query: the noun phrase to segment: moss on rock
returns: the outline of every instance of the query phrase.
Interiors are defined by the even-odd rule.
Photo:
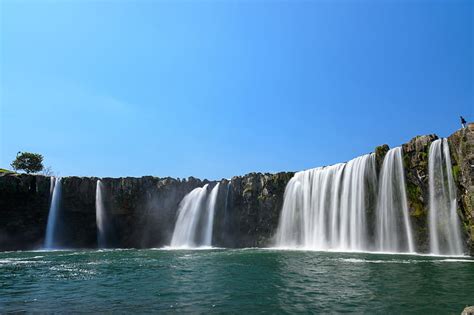
[[[375,152],[376,166],[377,173],[379,173],[381,167],[386,154],[389,150],[390,149],[388,145],[386,144],[375,147],[374,154]]]
[[[455,165],[452,167],[452,171],[453,177],[455,181],[455,182],[459,182],[460,169],[459,165]]]
[[[420,186],[415,185],[411,182],[407,182],[407,197],[410,209],[411,209],[410,215],[414,217],[420,217],[425,216],[427,212],[424,204],[423,203],[422,191],[420,187]]]

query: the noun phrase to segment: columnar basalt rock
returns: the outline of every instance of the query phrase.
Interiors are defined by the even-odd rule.
[[[237,176],[232,178],[230,186],[231,192],[231,198],[229,198],[228,209],[230,220],[227,220],[227,226],[231,225],[230,234],[226,239],[232,242],[223,245],[234,247],[254,247],[271,246],[272,238],[278,225],[278,221],[283,201],[284,190],[288,181],[290,180],[294,173],[290,172],[281,172],[283,173],[272,174],[252,173],[241,177]],[[222,232],[217,231],[217,235],[222,235]]]
[[[17,175],[7,174],[0,177],[0,250],[14,250],[32,248],[37,248],[42,246],[43,241],[46,230],[50,200],[50,178],[42,176],[23,175]]]
[[[185,180],[147,176],[139,178],[101,178],[104,208],[110,228],[107,232],[108,247],[139,248],[160,247],[169,245],[173,231],[179,204],[183,197],[191,191],[206,184],[215,185],[215,181],[201,180],[191,177]],[[286,185],[293,176],[293,171],[274,174],[252,173],[221,180],[216,205],[212,246],[227,247],[259,247],[270,246],[278,224]],[[37,175],[3,173],[0,177],[0,250],[39,249],[43,244],[50,203],[50,177]],[[97,236],[95,198],[97,178],[81,177],[64,177],[62,183],[63,191],[61,203],[60,225],[61,247],[72,248],[97,248]],[[405,171],[409,212],[413,227],[417,251],[426,251],[429,246],[427,220],[428,206],[428,155],[430,144],[439,137],[433,135],[415,137],[402,146]],[[452,156],[453,172],[457,186],[458,210],[463,226],[464,238],[470,240],[465,244],[473,251],[474,244],[474,123],[458,131],[448,138]],[[377,172],[389,147],[384,145],[375,149]],[[367,209],[369,219],[373,216],[374,209]]]

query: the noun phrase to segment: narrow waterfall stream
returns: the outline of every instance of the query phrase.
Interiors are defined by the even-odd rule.
[[[171,247],[176,248],[185,248],[208,247],[212,246],[212,235],[215,209],[219,186],[217,183],[209,193],[208,183],[202,187],[194,189],[184,197],[179,206],[178,213],[178,217],[175,226],[171,242]]]
[[[52,190],[52,195],[50,208],[48,216],[45,241],[44,244],[44,248],[49,249],[53,249],[57,247],[57,242],[56,240],[57,236],[58,222],[58,217],[60,209],[61,197],[61,177],[51,177],[52,185],[51,184]]]
[[[107,244],[106,243],[106,233],[105,228],[106,220],[104,207],[103,198],[102,184],[101,180],[97,180],[96,187],[96,199],[95,203],[96,209],[96,214],[97,236],[97,242],[99,248],[105,248]]]
[[[207,212],[206,214],[207,218],[206,223],[204,229],[204,238],[202,246],[210,247],[212,245],[213,225],[215,213],[216,204],[220,183],[216,184],[209,195],[207,202]]]
[[[428,161],[429,161],[429,223],[430,249],[431,253],[439,255],[462,255],[464,251],[463,249],[460,230],[460,223],[457,211],[456,191],[452,171],[452,167],[449,147],[447,139],[437,139],[430,145]]]
[[[384,252],[415,252],[413,237],[410,221],[407,201],[406,188],[402,156],[402,147],[397,147],[388,151],[384,159],[380,173],[380,177],[378,198],[376,216],[376,250]]]

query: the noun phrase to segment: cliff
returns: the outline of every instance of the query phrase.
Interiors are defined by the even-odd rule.
[[[458,213],[461,217],[465,234],[468,238],[468,244],[471,250],[471,255],[474,255],[474,124],[469,124],[466,129],[459,130],[450,136],[448,140],[450,144],[451,152],[453,159],[453,173],[458,189],[458,204],[459,206]]]
[[[190,191],[207,183],[212,187],[218,182],[197,179],[192,177],[184,180],[146,176],[139,178],[102,178],[104,205],[108,219],[107,238],[109,247],[134,248],[163,247],[169,244],[173,230],[179,202]],[[278,224],[286,184],[293,177],[292,171],[274,174],[251,173],[243,176],[236,176],[229,180],[221,179],[214,222],[213,245],[220,247],[246,247],[269,246]],[[1,173],[0,180],[0,250],[36,249],[43,245],[51,196],[51,182],[49,176]],[[62,181],[61,213],[59,218],[61,247],[70,248],[97,248],[95,201],[97,178],[75,177],[65,177]],[[428,211],[428,153],[431,142],[437,139],[437,135],[427,135],[414,138],[402,146],[409,207],[418,250],[425,251],[428,247],[427,215]],[[474,166],[474,124],[470,124],[466,129],[460,130],[448,137],[452,158],[454,179],[457,185],[458,212],[462,222],[462,231],[467,247],[474,252]],[[387,144],[374,149],[378,170],[388,149]]]
[[[192,190],[207,183],[213,186],[218,182],[196,179],[192,177],[183,180],[147,176],[139,178],[102,178],[102,184],[104,205],[108,220],[107,238],[109,247],[134,248],[163,247],[169,244],[174,227],[178,206],[183,197]],[[286,182],[292,177],[292,173],[267,174],[253,173],[241,177],[237,176],[221,182],[214,228],[214,245],[225,247],[243,247],[258,246],[267,242],[273,234],[278,222],[279,209],[281,209]],[[36,249],[43,246],[51,198],[51,179],[42,175],[6,174],[0,177],[0,250]],[[96,248],[97,243],[95,199],[97,178],[73,177],[64,177],[62,183],[61,210],[58,219],[60,247],[69,248]]]

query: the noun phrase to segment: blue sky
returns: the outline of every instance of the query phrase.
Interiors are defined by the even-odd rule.
[[[45,156],[45,164],[61,175],[102,176],[140,176],[145,175],[221,179],[254,171],[269,172],[304,169],[341,162],[371,151],[379,144],[400,145],[416,135],[434,133],[445,137],[459,128],[459,114],[472,121],[474,117],[474,1],[137,1],[4,1],[0,2],[0,111],[0,167],[8,167],[18,151],[40,152]]]

